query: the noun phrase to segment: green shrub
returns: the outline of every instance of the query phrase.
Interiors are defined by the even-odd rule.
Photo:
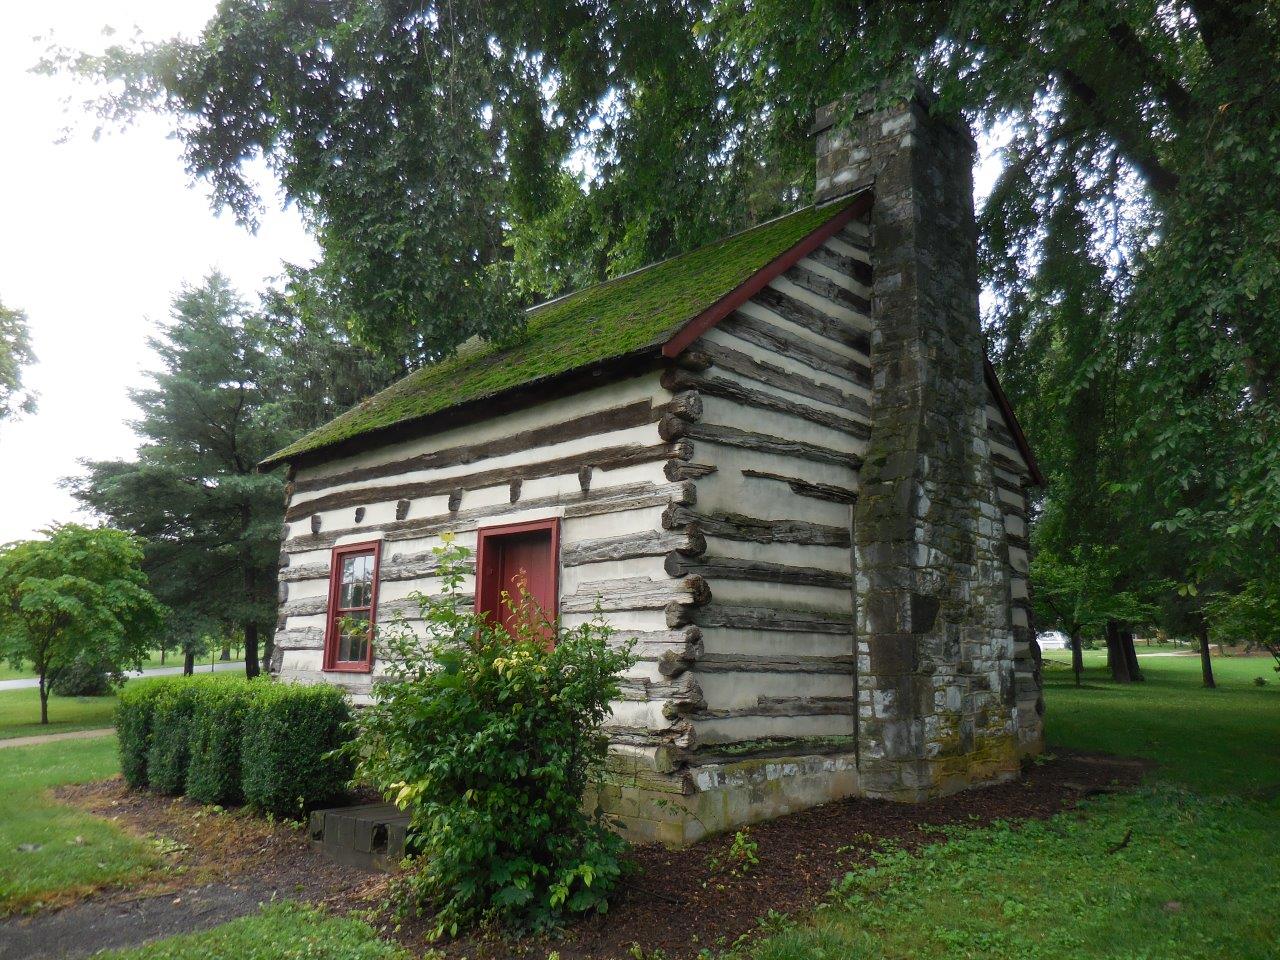
[[[159,685],[159,692],[154,701],[151,723],[151,740],[148,754],[147,777],[151,789],[162,794],[179,795],[185,790],[190,753],[191,720],[197,700],[208,687],[203,677],[176,677]]]
[[[72,662],[54,672],[50,679],[50,691],[59,696],[103,696],[111,692],[113,683],[118,679],[124,679],[120,674],[113,674],[108,665],[86,652],[79,652]]]
[[[363,734],[348,750],[359,757],[358,775],[411,812],[414,840],[421,852],[407,885],[410,906],[434,910],[436,936],[455,933],[462,925],[490,919],[521,929],[548,927],[570,914],[605,910],[607,897],[621,875],[625,842],[609,829],[600,811],[584,810],[584,795],[600,782],[608,744],[601,727],[612,701],[619,696],[619,677],[632,661],[631,653],[610,643],[610,630],[600,619],[569,631],[547,621],[526,593],[508,604],[517,615],[513,633],[472,612],[459,595],[469,552],[448,543],[436,551],[446,593],[437,597],[418,597],[430,639],[425,642],[405,625],[380,632],[380,644],[388,656],[390,680],[375,686],[374,703],[362,716]]]
[[[348,738],[347,729],[352,714],[343,690],[328,684],[306,685],[279,682],[264,678],[250,683],[251,693],[244,717],[240,759],[245,802],[263,811],[282,817],[297,817],[308,810],[342,798],[351,774],[351,762],[345,754],[334,753]]]
[[[163,684],[155,681],[135,682],[127,685],[121,690],[115,712],[115,720],[121,769],[126,782],[132,787],[140,788],[148,785],[147,769],[151,742],[152,718],[155,701],[163,689]]]
[[[239,803],[243,797],[241,781],[241,742],[243,735],[243,720],[248,708],[252,686],[243,677],[233,682],[225,681],[206,685],[198,692],[190,721],[189,760],[186,782],[186,793],[191,799],[204,803],[225,805]]]

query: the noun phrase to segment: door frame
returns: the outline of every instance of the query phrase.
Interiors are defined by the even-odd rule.
[[[498,545],[491,542],[510,536],[545,531],[550,532],[551,574],[551,609],[545,611],[553,620],[559,617],[560,566],[560,517],[551,517],[526,522],[481,528],[477,530],[475,613],[479,616],[485,613],[486,594],[490,590],[485,578],[485,572],[491,553]],[[502,588],[499,584],[499,595]],[[499,611],[491,611],[496,615]]]

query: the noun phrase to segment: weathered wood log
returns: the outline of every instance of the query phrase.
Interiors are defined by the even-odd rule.
[[[611,634],[610,642],[619,647],[630,645],[635,656],[642,661],[660,661],[664,656],[671,654],[688,659],[697,659],[703,649],[701,629],[694,626],[686,626],[678,629],[666,630],[618,630]]]
[[[849,547],[851,541],[849,528],[817,524],[806,521],[787,519],[759,519],[743,515],[718,512],[701,513],[680,505],[674,505],[664,511],[662,519],[664,530],[684,529],[688,524],[695,524],[704,535],[743,542],[766,543],[788,543],[820,546]]]
[[[313,513],[310,518],[310,529],[313,534],[321,532],[322,518],[318,513]],[[298,514],[299,517],[306,514],[304,510],[304,513]]]
[[[868,299],[807,268],[803,263],[798,263],[783,274],[787,280],[816,295],[864,316],[870,322],[871,305]]]
[[[754,302],[765,307],[781,319],[855,351],[869,358],[870,350],[870,337],[868,332],[853,325],[849,319],[836,317],[770,285],[753,298]],[[839,310],[838,305],[832,303],[832,310]],[[863,311],[851,311],[864,316]]]
[[[285,603],[288,599],[289,589],[289,585],[287,581],[282,578],[278,582],[278,603]]]
[[[378,606],[378,621],[384,625],[394,619],[402,618],[410,623],[420,619],[420,606],[416,598],[403,598],[396,600],[380,602]],[[323,596],[292,600],[278,606],[281,617],[310,616],[327,614],[328,608],[328,597]],[[455,596],[457,604],[464,608],[474,605],[474,593],[460,593]]]
[[[855,660],[853,656],[820,657],[816,656],[778,656],[722,654],[704,654],[697,658],[697,671],[702,672],[787,672],[850,675]]]
[[[685,369],[697,371],[705,370],[712,365],[712,359],[704,349],[702,343],[696,346],[692,346],[681,353],[675,358],[674,362]]]
[[[655,530],[628,534],[616,537],[594,539],[563,544],[561,548],[561,565],[567,568],[592,563],[633,559],[642,557],[663,556],[672,551],[684,556],[695,556],[706,550],[705,538],[696,532],[681,531],[673,532]]]
[[[696,442],[710,442],[754,452],[797,458],[815,462],[841,465],[856,470],[862,465],[862,458],[854,453],[835,450],[801,441],[791,440],[769,435],[741,430],[737,428],[707,423],[688,423],[672,418],[661,423],[674,433]]]
[[[640,577],[588,582],[580,585],[574,594],[562,597],[560,601],[560,613],[589,613],[598,609],[606,612],[629,610],[662,610],[672,603],[696,606],[708,603],[712,593],[703,577],[694,575],[676,579]]]
[[[727,399],[740,404],[773,411],[802,419],[864,439],[870,439],[870,424],[831,411],[747,387],[727,378],[673,369],[662,372],[662,385],[668,389],[697,390],[707,395]]]
[[[410,505],[409,499],[399,499],[396,504],[395,516],[397,520],[403,520],[407,517]]]
[[[366,515],[366,508],[362,506],[356,508],[354,515],[354,522],[358,524],[362,522]]]
[[[850,505],[858,500],[857,491],[828,484],[816,483],[795,477],[751,469],[741,469],[741,475],[746,478],[769,479],[787,484],[793,493],[810,498]]]
[[[869,388],[871,384],[869,358],[864,361],[860,356],[844,357],[822,349],[764,320],[751,317],[739,310],[721,323],[722,328],[743,340],[797,361],[817,370],[858,383]]]
[[[707,604],[691,610],[691,623],[704,628],[722,628],[746,630],[778,631],[852,635],[853,615],[816,611],[787,610],[768,607],[741,605]]]
[[[396,553],[382,563],[379,570],[379,581],[384,582],[399,582],[429,578],[439,575],[441,565],[440,558],[432,551],[421,551],[410,553]],[[457,564],[464,573],[474,573],[475,566],[474,559],[469,559]]]
[[[291,554],[282,548],[278,557],[278,568],[283,569],[289,567],[291,562]]]
[[[657,484],[648,480],[634,483],[601,488],[584,494],[554,494],[525,501],[517,505],[494,505],[470,510],[387,523],[380,526],[386,541],[418,539],[449,532],[456,533],[470,531],[508,513],[543,508],[562,508],[566,517],[595,515],[677,503],[690,505],[696,502],[696,488],[689,482]],[[285,548],[299,552],[330,547],[341,537],[362,531],[356,528],[346,528],[315,536],[304,535],[289,541]]]
[[[795,566],[769,562],[710,556],[690,557],[673,552],[667,555],[664,566],[668,574],[674,577],[697,574],[709,580],[723,579],[805,586],[838,588],[847,589],[852,586],[852,575],[815,567]]]
[[[676,392],[676,394],[664,407],[666,414],[688,421],[697,421],[703,416],[703,406],[701,398],[695,389],[688,389],[683,392]]]
[[[664,465],[664,476],[670,481],[687,480],[695,480],[717,472],[718,468],[714,465],[708,464],[689,463],[678,460],[669,460]]]
[[[816,697],[762,698],[755,704],[741,708],[727,709],[704,709],[693,715],[694,720],[758,717],[852,716],[855,708],[852,699],[847,697]]]
[[[299,650],[322,649],[324,645],[324,630],[314,627],[277,630],[275,636],[274,645],[277,650]]]
[[[509,502],[515,503],[519,501],[523,482],[520,478],[512,479],[509,486]]]
[[[656,417],[651,399],[642,399],[631,403],[477,444],[468,444],[422,454],[396,461],[359,468],[325,476],[312,477],[297,483],[297,491],[304,492],[327,489],[339,485],[427,470],[469,465],[486,459],[526,452],[541,447],[587,437],[594,437],[655,422]]]
[[[864,287],[870,287],[873,281],[873,273],[870,263],[860,259],[842,254],[825,244],[809,254],[809,258],[834,271],[850,277]]]
[[[861,397],[829,385],[821,383],[781,367],[719,343],[708,341],[705,346],[706,352],[715,358],[715,366],[768,386],[849,410],[864,416],[870,416],[870,404]]]
[[[528,480],[575,473],[584,465],[609,470],[681,457],[681,450],[672,448],[669,444],[642,445],[628,444],[558,458],[542,462],[426,481],[394,484],[378,487],[364,487],[325,494],[289,508],[295,517],[311,511],[332,509],[386,501],[399,498],[418,499],[441,494],[460,497],[460,491],[510,483],[514,479]]]

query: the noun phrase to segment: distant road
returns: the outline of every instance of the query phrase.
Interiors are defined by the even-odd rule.
[[[182,666],[169,666],[138,671],[127,671],[126,675],[131,678],[177,675],[182,674]],[[21,678],[0,681],[0,692],[9,690],[34,688],[38,687],[38,678]],[[212,671],[221,672],[236,670],[244,671],[244,661],[217,661]],[[208,664],[197,664],[195,670],[197,674],[211,672]]]

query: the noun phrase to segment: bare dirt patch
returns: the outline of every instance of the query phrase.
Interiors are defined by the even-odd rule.
[[[868,862],[872,851],[889,841],[911,850],[939,839],[935,827],[956,824],[979,826],[998,820],[1044,819],[1071,807],[1085,796],[1135,786],[1149,765],[1139,761],[1097,755],[1062,754],[1050,761],[1027,765],[1021,780],[915,805],[860,799],[837,802],[755,826],[749,832],[758,862],[744,872],[730,868],[741,862],[731,854],[732,836],[716,837],[679,852],[652,845],[635,848],[633,857],[637,870],[607,914],[575,925],[560,938],[515,941],[470,937],[434,946],[452,960],[494,960],[511,957],[542,959],[555,949],[563,960],[600,960],[631,957],[634,943],[646,958],[659,949],[671,960],[696,957],[701,948],[720,949],[759,929],[758,920],[772,910],[793,915],[812,909],[847,870]],[[426,949],[425,924],[406,923],[394,936],[415,952]]]

